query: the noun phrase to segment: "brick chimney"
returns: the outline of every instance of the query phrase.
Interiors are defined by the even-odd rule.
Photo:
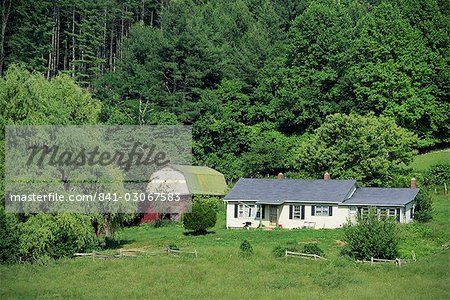
[[[411,178],[411,182],[410,185],[411,189],[417,188],[416,187],[416,179],[415,178]]]
[[[325,172],[324,175],[324,180],[327,180],[325,181],[330,180],[330,174],[327,172]]]
[[[283,180],[285,178],[283,173],[280,172],[277,176],[278,181],[279,180]]]

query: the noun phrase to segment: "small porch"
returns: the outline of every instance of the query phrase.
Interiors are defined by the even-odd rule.
[[[282,209],[283,205],[273,204],[269,204],[259,203],[255,202],[238,202],[231,204],[229,204],[227,209],[229,213],[231,209],[235,211],[230,215],[234,214],[234,218],[231,219],[227,218],[227,228],[259,228],[272,229],[277,228],[280,224],[280,216]]]

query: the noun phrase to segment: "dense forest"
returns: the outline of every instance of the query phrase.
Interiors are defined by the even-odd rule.
[[[79,124],[90,123],[147,125],[154,124],[184,124],[193,126],[195,164],[208,165],[222,172],[231,180],[244,176],[262,176],[290,171],[293,176],[318,177],[327,169],[336,177],[353,177],[373,186],[392,182],[391,165],[377,166],[361,163],[362,158],[373,155],[375,147],[390,148],[382,154],[395,160],[396,165],[409,162],[414,148],[423,151],[450,144],[449,49],[449,2],[441,0],[346,1],[250,0],[211,1],[203,0],[79,0],[1,0],[0,72],[2,76],[0,91],[2,124]],[[343,164],[333,165],[333,156],[324,158],[319,151],[330,135],[338,138],[343,152],[349,141],[360,152]],[[391,135],[383,140],[384,132],[397,131],[394,142]],[[385,175],[359,176],[368,170]],[[408,149],[399,145],[398,141],[407,141]],[[345,131],[334,135],[332,127]]]

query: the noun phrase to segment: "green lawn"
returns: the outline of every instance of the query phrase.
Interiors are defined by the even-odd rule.
[[[413,162],[411,163],[410,168],[411,166],[414,170],[421,171],[426,170],[429,166],[434,165],[432,164],[443,163],[450,164],[450,148],[446,149],[429,152],[421,155],[416,156]]]
[[[127,228],[120,232],[122,247],[131,248],[160,249],[174,242],[182,249],[199,251],[199,258],[161,256],[105,260],[84,258],[55,261],[46,266],[32,265],[0,266],[1,281],[0,288],[0,298],[115,298],[222,299],[255,297],[265,299],[305,298],[309,299],[338,298],[358,299],[367,298],[412,299],[450,299],[450,277],[449,250],[443,250],[442,245],[450,242],[449,230],[450,196],[435,196],[435,219],[427,225],[403,225],[401,231],[404,238],[400,252],[407,258],[413,249],[417,254],[418,261],[399,268],[389,265],[372,267],[355,263],[338,255],[341,247],[337,241],[342,238],[342,230],[281,230],[273,231],[251,230],[227,230],[223,228],[224,216],[220,215],[220,222],[211,234],[204,236],[184,236],[182,226],[174,225],[163,228],[153,228],[147,225]],[[293,240],[300,243],[317,241],[325,251],[328,261],[311,261],[291,258],[287,260],[274,258],[271,252],[274,246]],[[255,253],[249,260],[239,257],[239,245],[245,238],[252,243]],[[110,249],[106,252],[113,252],[117,250]]]

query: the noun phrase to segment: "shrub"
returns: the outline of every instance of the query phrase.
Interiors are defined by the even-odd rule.
[[[173,244],[168,245],[168,248],[171,250],[180,250],[178,246],[176,244],[172,243]]]
[[[246,257],[251,257],[249,256],[253,255],[253,248],[249,241],[245,240],[244,240],[240,246],[240,252],[241,256]]]
[[[153,223],[154,228],[159,228],[166,227],[166,226],[171,224],[173,222],[169,219],[164,219],[160,217],[160,218],[157,219],[154,224]]]
[[[294,240],[293,240],[286,242],[287,243],[283,246],[281,245],[275,246],[272,252],[275,257],[281,257],[285,256],[285,251],[299,252],[299,248],[298,243]]]
[[[275,257],[282,257],[286,254],[285,253],[286,248],[282,246],[278,245],[274,247],[272,252]]]
[[[45,261],[51,258],[59,258],[65,256],[70,256],[76,252],[80,252],[97,248],[99,244],[96,236],[88,216],[73,214],[63,214],[55,216],[47,214],[37,214],[29,218],[22,226],[20,241],[20,254],[25,260],[38,261]]]
[[[193,201],[200,201],[206,204],[212,208],[213,208],[216,213],[223,211],[224,205],[223,206],[223,201],[219,200],[217,197],[213,197],[202,195],[195,195]]]
[[[198,200],[193,203],[192,212],[184,215],[183,219],[183,223],[186,230],[189,230],[199,234],[205,234],[207,231],[207,229],[214,227],[217,219],[216,211],[205,201]]]
[[[426,172],[425,171],[426,184],[431,185],[442,185],[445,183],[450,184],[450,164],[440,163],[439,164],[435,164],[428,168]]]
[[[0,262],[12,262],[18,258],[19,248],[20,229],[19,224],[15,215],[6,213],[4,211],[1,207],[0,210]]]
[[[324,251],[320,248],[318,244],[305,244],[302,249],[302,251],[303,253],[314,254],[321,256],[324,256]]]
[[[369,259],[372,257],[378,258],[393,259],[398,255],[399,236],[395,220],[391,217],[378,216],[376,209],[370,209],[366,215],[358,216],[356,224],[348,223],[344,226],[344,239],[348,244],[341,254],[346,254],[358,259]]]
[[[416,198],[416,202],[414,214],[414,219],[420,222],[426,222],[431,220],[432,218],[432,200],[430,195],[426,190],[422,189],[421,189],[418,194]]]

